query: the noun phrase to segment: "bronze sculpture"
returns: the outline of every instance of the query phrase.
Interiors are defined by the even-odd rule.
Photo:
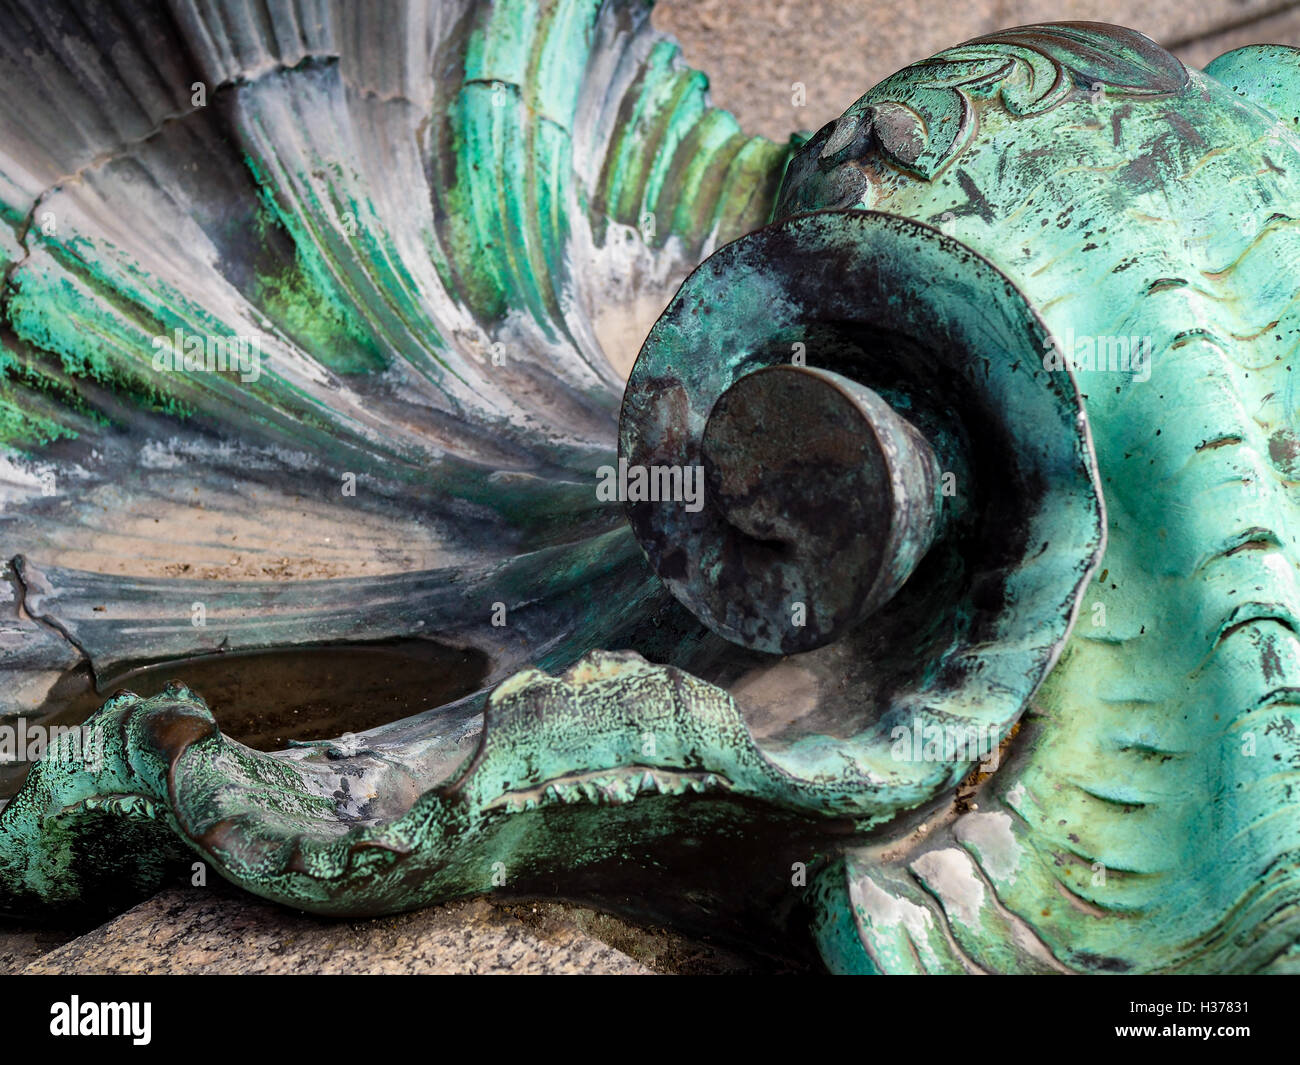
[[[385,537],[434,526],[438,563],[426,570],[276,585],[90,572],[16,556],[13,581],[25,615],[0,660],[23,692],[83,659],[99,677],[206,653],[426,636],[487,660],[468,693],[353,738],[262,754],[222,736],[198,689],[115,695],[97,715],[97,759],[46,757],[0,814],[0,880],[9,909],[121,902],[153,886],[168,861],[195,853],[253,892],[324,913],[381,913],[469,892],[563,893],[739,938],[813,943],[831,968],[873,971],[1249,971],[1293,964],[1294,863],[1287,857],[1295,682],[1296,326],[1300,65],[1292,48],[1243,49],[1194,72],[1135,32],[1088,24],[1022,28],[964,44],[886,79],[828,127],[787,147],[745,138],[631,3],[554,3],[535,21],[520,4],[441,7],[421,24],[440,64],[387,63],[378,26],[189,27],[204,77],[161,71],[151,114],[103,116],[113,153],[78,129],[47,158],[6,156],[5,441],[32,487],[5,534],[76,558],[77,537],[109,494],[144,513],[160,473],[232,517],[242,512],[232,475],[280,500],[352,482]],[[672,290],[700,259],[646,339],[626,387],[602,349],[608,303]],[[596,491],[599,469],[654,471],[669,495]],[[193,81],[212,97],[201,106],[166,96]],[[189,165],[216,152],[235,163],[213,173]],[[121,204],[148,224],[114,229]]]

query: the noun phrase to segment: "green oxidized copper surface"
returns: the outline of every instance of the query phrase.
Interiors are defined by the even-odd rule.
[[[321,913],[386,913],[469,892],[559,893],[797,952],[810,939],[831,969],[867,971],[1241,970],[1294,965],[1300,910],[1294,807],[1300,653],[1296,542],[1300,433],[1295,361],[1300,318],[1300,60],[1291,48],[1247,48],[1194,72],[1132,31],[1082,24],[1016,30],[959,46],[886,79],[828,128],[787,148],[744,137],[633,3],[414,5],[402,14],[412,47],[395,55],[375,13],[347,25],[207,24],[199,11],[138,27],[138,41],[188,40],[197,74],[163,47],[118,62],[153,74],[63,129],[39,96],[0,159],[0,252],[6,260],[0,422],[17,502],[2,517],[17,609],[0,645],[12,715],[35,712],[70,655],[105,681],[133,664],[217,651],[426,636],[487,656],[481,691],[369,732],[266,754],[222,735],[198,690],[114,696],[98,714],[95,758],[47,755],[0,814],[0,907],[18,912],[125,905],[194,853],[254,893]],[[295,581],[198,579],[155,546],[191,493],[228,524],[306,536],[285,500],[333,495],[345,470],[364,491],[317,520],[388,542],[437,541],[416,564]],[[620,456],[632,465],[705,466],[704,507],[632,499],[600,501],[593,474]],[[261,334],[260,374],[156,372],[153,337]],[[43,39],[27,42],[85,103],[96,60]],[[158,563],[91,567],[86,536],[112,512],[119,555]],[[624,388],[619,371],[643,337],[631,309],[667,305]],[[955,734],[987,745],[943,753]]]
[[[1134,970],[1217,970],[1288,964],[1295,935],[1294,807],[1296,664],[1296,353],[1300,324],[1300,160],[1295,132],[1300,70],[1294,49],[1250,49],[1187,73],[1152,48],[1109,49],[1109,75],[1095,67],[1092,30],[1024,32],[955,50],[880,85],[849,113],[876,106],[892,123],[876,145],[841,163],[865,180],[859,203],[931,222],[987,255],[1014,279],[1072,359],[1087,409],[1108,512],[1109,548],[1060,662],[1029,705],[1013,757],[992,780],[976,812],[952,819],[886,863],[852,852],[836,870],[823,941],[844,967],[894,971],[931,968]],[[938,107],[935,85],[943,85],[942,126],[961,130],[950,142],[898,135],[899,115]],[[1111,338],[1149,338],[1149,355],[1126,372],[1100,345]],[[825,176],[793,164],[782,202],[794,203]],[[853,915],[862,946],[846,950],[834,924]]]

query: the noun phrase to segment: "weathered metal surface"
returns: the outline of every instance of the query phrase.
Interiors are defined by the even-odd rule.
[[[167,862],[198,857],[257,894],[323,913],[384,913],[476,891],[562,893],[798,952],[804,927],[831,968],[871,971],[1250,970],[1293,963],[1300,908],[1291,802],[1300,647],[1296,562],[1300,236],[1300,66],[1292,49],[1249,49],[1192,72],[1137,33],[1089,25],[1026,28],[963,45],[887,79],[797,152],[742,136],[631,2],[449,4],[295,22],[278,4],[217,19],[194,7],[126,29],[85,11],[37,25],[9,15],[35,65],[59,87],[0,115],[3,388],[0,413],[12,506],[1,517],[18,617],[0,647],[22,713],[75,651],[102,679],[137,663],[199,652],[427,635],[488,659],[483,691],[357,736],[262,753],[222,736],[198,691],[116,696],[93,718],[97,748],[59,747],[0,812],[0,909],[117,906],[156,885]],[[167,569],[205,550],[195,502],[238,533],[254,563],[314,534],[300,581],[233,581]],[[154,367],[152,337],[265,335],[258,374]],[[702,502],[604,498],[594,483],[621,456],[629,467],[702,467]],[[679,275],[704,258],[646,339],[615,420],[632,315],[602,316],[667,301]],[[405,545],[379,572],[360,569],[369,543]],[[118,562],[95,569],[107,511]],[[339,500],[342,475],[366,490]],[[193,625],[196,598],[216,625]]]
[[[718,625],[727,639],[766,651],[791,653],[814,649],[848,633],[894,596],[933,542],[942,516],[941,467],[926,439],[874,392],[838,374],[803,367],[774,366],[742,376],[715,401],[698,444],[707,487],[702,503],[717,510],[727,542],[720,565],[695,564],[695,570],[715,582],[709,596],[710,618],[739,616],[744,622]],[[706,553],[701,544],[689,540],[668,546],[663,557],[680,551],[697,560]],[[749,618],[762,619],[768,638],[750,639]]]
[[[1014,281],[1057,338],[1046,365],[1074,365],[1092,431],[1108,511],[1109,547],[1061,660],[1031,704],[1004,766],[956,803],[899,819],[893,853],[853,849],[821,882],[827,903],[818,933],[833,967],[872,971],[1213,971],[1293,968],[1300,910],[1295,808],[1297,668],[1297,480],[1291,445],[1300,422],[1296,377],[1300,276],[1300,53],[1264,46],[1226,55],[1202,72],[1185,69],[1133,33],[1073,25],[1012,32],[952,50],[877,85],[841,122],[862,126],[849,150],[823,165],[840,126],[819,132],[792,165],[782,195],[783,211],[825,197],[924,220],[987,256]]]
[[[629,539],[619,510],[595,498],[592,471],[614,460],[615,422],[627,364],[679,278],[708,250],[765,222],[789,149],[742,135],[732,117],[707,106],[704,76],[683,66],[672,43],[651,31],[646,3],[461,1],[358,11],[323,8],[300,21],[292,3],[185,4],[126,24],[96,4],[73,2],[33,20],[16,3],[0,14],[16,63],[6,67],[0,190],[1,443],[6,447],[0,520],[9,580],[32,593],[24,633],[37,646],[50,628],[66,630],[104,683],[138,661],[213,652],[443,633],[492,655],[495,681],[539,660],[560,668],[619,629],[628,603],[664,598]],[[208,364],[208,340],[234,338],[245,344]],[[4,689],[0,714],[32,711]],[[506,631],[490,623],[498,601],[511,619]],[[590,593],[605,609],[580,619]],[[193,603],[204,604],[206,625],[193,624]],[[567,588],[582,593],[570,607],[558,608]]]

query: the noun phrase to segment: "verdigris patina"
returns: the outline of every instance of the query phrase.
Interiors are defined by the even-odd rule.
[[[0,907],[17,912],[126,904],[194,854],[249,891],[320,913],[383,913],[479,891],[564,895],[795,952],[815,948],[831,969],[855,971],[1188,971],[1285,969],[1297,963],[1300,888],[1291,788],[1300,769],[1297,552],[1300,428],[1295,366],[1300,314],[1300,52],[1260,45],[1192,71],[1136,32],[1085,23],[1023,28],[972,41],[892,75],[817,135],[782,146],[744,137],[633,2],[404,6],[398,49],[391,14],[360,7],[353,18],[213,17],[196,7],[125,30],[90,14],[14,29],[64,96],[31,95],[0,156],[4,323],[0,424],[19,508],[2,515],[17,609],[0,645],[14,715],[37,709],[73,649],[103,683],[134,665],[214,652],[426,636],[486,656],[475,694],[354,736],[262,753],[224,736],[198,690],[116,695],[95,715],[95,756],[55,745],[0,814]],[[185,570],[194,503],[242,533],[250,556],[282,545],[301,511],[340,537],[339,575],[299,581],[205,580]],[[703,470],[703,498],[601,500],[597,470]],[[366,540],[426,544],[372,577],[358,569]],[[189,338],[244,338],[235,364],[186,363]],[[636,316],[608,311],[666,306],[623,385]],[[131,78],[116,104],[90,106],[109,53]],[[120,566],[89,566],[105,510],[116,516]],[[54,99],[94,120],[59,125]]]

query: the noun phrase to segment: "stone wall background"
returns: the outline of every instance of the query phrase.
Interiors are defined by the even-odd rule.
[[[652,16],[655,26],[679,38],[686,60],[710,76],[714,102],[734,112],[747,131],[783,141],[794,130],[815,130],[840,114],[870,87],[903,66],[978,35],[1016,26],[1053,21],[1095,21],[1116,23],[1137,29],[1179,56],[1188,65],[1200,67],[1227,50],[1254,43],[1300,44],[1300,0],[1150,0],[1142,4],[1112,0],[790,0],[660,0]],[[797,81],[806,85],[806,107],[791,106],[791,85]]]

